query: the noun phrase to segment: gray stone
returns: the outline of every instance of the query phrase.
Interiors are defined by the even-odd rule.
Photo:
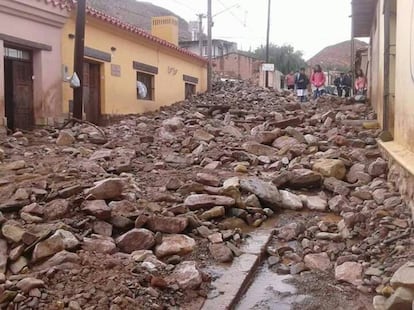
[[[385,310],[411,310],[414,298],[414,290],[412,289],[407,288],[403,287],[400,287],[396,289],[396,290],[387,300],[385,303]]]
[[[300,196],[303,202],[305,207],[311,210],[320,211],[326,211],[328,204],[327,200],[322,198],[318,196],[310,196],[302,195]]]
[[[401,287],[405,287],[409,288],[414,289],[414,262],[407,262],[396,271],[392,277],[390,281],[390,283],[394,288]]]
[[[6,239],[12,242],[17,243],[21,241],[24,233],[25,233],[25,231],[21,224],[13,220],[9,220],[3,224],[2,229],[1,227],[2,234]]]
[[[97,221],[93,223],[93,230],[96,234],[109,237],[113,235],[112,234],[113,229],[112,225],[104,221]]]
[[[275,209],[281,206],[282,202],[282,197],[277,187],[270,183],[263,181],[258,178],[253,177],[251,178],[241,180],[240,185],[242,190],[249,192],[256,195],[262,203],[268,206],[272,209]]]
[[[222,263],[227,262],[231,262],[233,259],[233,254],[231,250],[226,246],[223,244],[211,244],[210,243],[209,248],[211,254],[215,260]]]
[[[283,209],[284,208],[292,210],[299,210],[303,208],[303,204],[301,198],[297,195],[288,191],[282,190],[279,191],[279,192],[282,198],[282,201],[280,205]]]
[[[376,177],[386,173],[387,167],[388,165],[386,161],[385,162],[382,158],[378,158],[368,166],[368,172],[371,176]]]
[[[177,265],[170,277],[171,282],[176,282],[180,288],[184,290],[197,289],[201,285],[202,281],[202,277],[200,272],[197,268],[195,261],[185,261]]]

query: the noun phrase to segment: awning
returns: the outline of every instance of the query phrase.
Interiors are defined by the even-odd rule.
[[[371,33],[372,25],[376,11],[377,4],[377,0],[352,0],[352,18],[354,37],[370,37]]]

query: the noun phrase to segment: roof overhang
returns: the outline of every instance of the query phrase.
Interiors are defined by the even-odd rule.
[[[370,37],[371,33],[372,25],[376,11],[377,5],[377,0],[352,0],[352,17],[353,37]]]

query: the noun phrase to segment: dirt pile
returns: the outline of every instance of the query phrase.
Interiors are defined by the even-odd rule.
[[[307,269],[335,270],[336,279],[367,288],[386,288],[391,273],[396,270],[396,259],[405,253],[411,226],[408,210],[386,179],[387,165],[380,157],[375,138],[380,131],[363,128],[361,120],[375,120],[375,115],[368,106],[327,97],[301,106],[291,93],[279,93],[242,84],[221,84],[216,85],[213,95],[203,95],[144,116],[130,116],[104,129],[105,139],[94,127],[79,125],[60,131],[53,128],[13,134],[2,145],[0,175],[1,242],[0,247],[0,305],[11,308],[74,309],[160,309],[202,301],[209,288],[210,276],[202,271],[206,264],[232,261],[248,231],[281,212],[311,211],[297,216],[292,223],[280,228],[270,251],[277,272],[299,273]],[[350,278],[348,268],[355,270]],[[329,212],[337,215],[324,217]]]

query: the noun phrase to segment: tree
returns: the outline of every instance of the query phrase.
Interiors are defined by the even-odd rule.
[[[303,57],[303,53],[300,51],[296,51],[291,45],[287,45],[279,46],[271,43],[269,46],[269,63],[273,63],[277,69],[284,74],[288,74],[290,71],[294,71],[298,70],[302,67],[306,67],[306,63]],[[266,59],[266,46],[263,45],[255,50],[255,56],[260,59]]]

